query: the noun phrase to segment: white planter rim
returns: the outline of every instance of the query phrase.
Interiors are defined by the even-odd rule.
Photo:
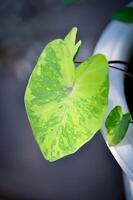
[[[93,54],[102,53],[106,56],[108,60],[121,60],[128,61],[129,57],[129,56],[132,52],[133,48],[133,26],[128,24],[116,21],[112,21],[103,33],[99,41],[98,42],[94,52],[95,53]],[[131,124],[129,128],[125,138],[122,141],[122,142],[114,147],[110,147],[108,146],[113,155],[121,167],[128,176],[133,180],[133,124]],[[123,109],[124,112],[129,112],[128,106],[125,98],[124,85],[124,75],[125,74],[120,71],[114,69],[110,69],[109,75],[110,83],[109,98],[109,102],[107,114],[107,116],[114,106],[119,105],[121,105]],[[107,135],[106,129],[103,122],[102,131],[102,133],[106,142],[106,133]],[[117,66],[125,68],[125,66],[123,65],[118,64],[115,66]]]

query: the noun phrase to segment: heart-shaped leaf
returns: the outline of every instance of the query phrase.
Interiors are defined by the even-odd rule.
[[[73,153],[79,149],[84,144],[91,139],[100,128],[106,111],[108,96],[108,63],[105,57],[100,54],[92,57],[83,63],[76,69],[74,65],[73,58],[79,47],[79,43],[75,45],[76,34],[75,33],[75,28],[70,31],[70,32],[65,38],[65,40],[58,39],[51,42],[45,47],[33,71],[29,80],[25,94],[25,103],[28,116],[35,138],[45,158],[50,161],[54,161],[60,158]]]
[[[131,118],[131,117],[130,113],[123,114],[121,106],[117,106],[113,108],[113,109],[108,116],[106,120],[106,125],[105,123],[107,130],[107,140],[109,145],[112,146],[119,144],[126,134],[127,130],[128,129]]]
[[[129,23],[133,23],[133,7],[126,7],[124,8],[120,10],[119,10],[113,14],[113,19],[120,21]]]

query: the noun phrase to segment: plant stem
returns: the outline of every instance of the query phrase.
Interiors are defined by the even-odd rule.
[[[128,62],[119,60],[112,60],[107,62],[110,64],[123,64],[127,66],[128,66]],[[80,64],[84,61],[73,61],[77,64]]]
[[[110,64],[123,64],[127,66],[128,64],[128,62],[124,61],[116,60],[112,60],[107,62]]]
[[[80,64],[84,61],[74,61],[74,63],[79,64]]]
[[[128,65],[128,62],[119,60],[112,60],[107,62],[110,64],[121,64]],[[80,64],[84,61],[74,61],[75,63]]]
[[[118,67],[117,67],[110,65],[108,66],[115,69],[116,69],[123,72],[127,75],[131,77],[132,79],[133,77],[133,75],[129,73],[125,70]]]

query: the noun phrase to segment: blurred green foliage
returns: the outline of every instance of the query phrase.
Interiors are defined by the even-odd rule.
[[[64,0],[65,5],[66,4],[70,4],[75,2],[79,0]]]
[[[117,20],[122,22],[133,23],[133,7],[127,7],[122,9],[121,9],[114,13],[113,15],[113,19]]]

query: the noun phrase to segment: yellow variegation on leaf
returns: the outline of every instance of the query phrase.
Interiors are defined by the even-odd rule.
[[[49,43],[42,52],[34,69],[30,77],[25,94],[25,105],[28,116],[33,132],[35,138],[45,158],[50,161],[54,161],[77,151],[80,147],[91,139],[100,128],[106,111],[108,99],[108,89],[109,85],[108,78],[108,63],[105,57],[101,54],[93,56],[84,62],[76,68],[73,60],[81,43],[82,42],[75,44],[77,29],[73,28],[65,38],[64,40],[60,39],[55,40]]]

